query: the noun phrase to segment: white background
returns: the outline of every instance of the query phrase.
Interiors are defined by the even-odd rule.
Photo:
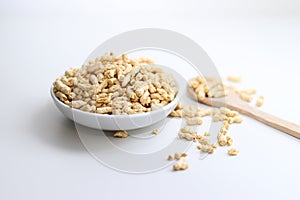
[[[232,127],[231,132],[240,151],[238,157],[228,157],[225,149],[219,149],[212,155],[203,160],[198,159],[194,149],[190,149],[188,160],[190,167],[187,171],[175,173],[169,168],[152,174],[136,175],[120,173],[105,167],[92,158],[82,145],[77,135],[73,124],[65,119],[55,108],[50,99],[49,88],[54,79],[70,66],[80,66],[90,52],[102,42],[114,35],[136,28],[150,27],[171,29],[186,35],[202,46],[213,60],[222,75],[242,75],[244,87],[255,87],[266,99],[263,110],[299,124],[300,98],[299,92],[300,34],[300,2],[295,0],[272,0],[258,1],[234,0],[224,1],[220,0],[204,1],[189,0],[181,1],[78,1],[39,1],[35,0],[21,1],[0,1],[0,47],[1,69],[0,89],[1,93],[0,186],[0,199],[133,199],[298,199],[300,194],[300,149],[299,140],[282,133],[246,117],[243,124]]]

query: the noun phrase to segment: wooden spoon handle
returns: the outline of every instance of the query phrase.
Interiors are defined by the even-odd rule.
[[[249,105],[245,105],[244,104],[242,108],[237,108],[236,106],[232,105],[228,105],[227,107],[237,110],[239,112],[259,121],[267,125],[286,133],[299,139],[300,139],[300,125],[294,124],[296,123],[289,122],[280,118],[255,108]]]

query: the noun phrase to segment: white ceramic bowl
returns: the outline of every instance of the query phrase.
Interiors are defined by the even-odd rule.
[[[76,109],[71,108],[59,100],[55,95],[53,91],[53,87],[50,88],[50,93],[53,100],[57,108],[68,118],[81,125],[96,129],[109,130],[129,130],[141,128],[149,126],[157,122],[166,118],[179,102],[186,86],[186,82],[182,76],[172,69],[164,66],[157,66],[162,68],[166,74],[172,74],[175,80],[176,86],[178,88],[178,92],[174,100],[167,105],[163,107],[156,110],[144,113],[139,114],[123,115],[108,115],[92,113],[87,112]]]

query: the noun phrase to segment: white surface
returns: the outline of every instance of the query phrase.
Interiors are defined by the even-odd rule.
[[[148,4],[112,3],[93,5],[80,2],[71,3],[42,3],[28,1],[22,4],[17,3],[1,2],[0,27],[1,82],[0,86],[1,96],[0,185],[0,199],[141,199],[196,199],[298,199],[299,191],[300,145],[298,140],[266,126],[246,117],[243,125],[233,126],[230,130],[241,153],[236,157],[228,157],[225,149],[219,149],[212,155],[203,160],[198,159],[197,151],[190,149],[188,160],[190,167],[187,171],[174,173],[168,168],[152,174],[133,175],[116,172],[98,163],[83,147],[76,133],[74,126],[61,115],[50,100],[49,87],[54,79],[70,66],[79,66],[90,52],[100,43],[111,36],[133,28],[152,27],[166,28],[183,33],[199,43],[209,54],[224,77],[229,74],[241,75],[244,81],[243,85],[257,88],[259,93],[264,95],[266,100],[263,110],[299,124],[300,98],[299,92],[300,30],[298,13],[299,7],[296,1],[276,1],[270,6],[271,1],[255,1],[249,4],[234,0],[227,4],[216,1],[212,3],[185,4],[148,2]],[[167,9],[166,13],[160,9]]]

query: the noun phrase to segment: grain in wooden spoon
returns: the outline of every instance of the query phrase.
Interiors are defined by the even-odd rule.
[[[225,97],[217,98],[204,98],[200,100],[199,101],[204,104],[215,107],[226,107],[233,110],[237,111],[265,124],[281,131],[297,138],[300,139],[300,125],[290,122],[287,121],[273,115],[269,114],[254,107],[250,105],[246,102],[240,99],[239,95],[233,90],[229,88],[226,88],[227,92],[228,92],[226,96]],[[188,93],[194,100],[198,101],[197,96],[196,96],[194,91],[191,87],[187,86]]]

